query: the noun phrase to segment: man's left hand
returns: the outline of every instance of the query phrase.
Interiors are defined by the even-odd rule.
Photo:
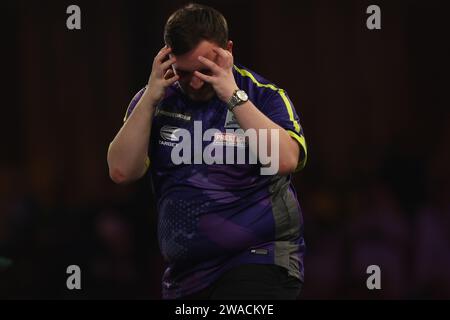
[[[217,53],[218,57],[217,63],[214,62],[202,56],[198,56],[198,60],[211,70],[211,75],[206,75],[198,71],[194,71],[194,75],[200,79],[212,85],[216,93],[221,100],[225,102],[229,101],[235,90],[239,89],[235,81],[234,76],[232,71],[233,67],[233,57],[230,51],[217,47],[212,50]]]

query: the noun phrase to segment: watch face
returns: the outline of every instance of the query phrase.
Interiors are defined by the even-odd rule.
[[[245,91],[241,90],[238,90],[236,93],[237,97],[241,100],[243,101],[247,101],[248,99],[248,97]]]

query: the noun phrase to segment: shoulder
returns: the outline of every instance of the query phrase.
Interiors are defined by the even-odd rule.
[[[281,90],[278,86],[264,77],[252,70],[244,66],[237,64],[233,65],[233,72],[235,76],[237,82],[238,82],[244,86],[249,87],[255,87],[261,91],[265,91],[270,92]]]
[[[129,103],[126,110],[123,120],[125,122],[129,117],[133,111],[139,101],[144,93],[147,87],[148,86],[145,86],[142,88],[136,93],[135,94]]]
[[[284,90],[280,88],[275,84],[259,74],[248,68],[238,64],[233,65],[233,73],[235,77],[236,82],[239,88],[247,92],[250,99],[261,107],[266,101],[275,96],[279,96],[281,92],[284,93]]]
[[[133,111],[137,104],[139,102],[148,86],[146,84],[145,86],[135,93],[135,94],[129,103],[127,107],[125,115],[123,119],[124,123],[125,122]],[[168,87],[166,91],[166,93],[163,99],[160,103],[159,105],[168,101],[172,102],[177,100],[178,99],[179,99],[180,94],[176,86],[172,85],[173,86]]]

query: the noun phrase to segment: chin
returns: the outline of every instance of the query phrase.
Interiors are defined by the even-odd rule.
[[[215,95],[215,94],[214,90],[208,90],[206,91],[201,92],[197,92],[187,91],[186,93],[189,98],[194,101],[204,102],[205,101],[211,100]]]

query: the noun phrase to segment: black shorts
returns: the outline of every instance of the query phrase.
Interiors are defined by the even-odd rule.
[[[234,268],[226,272],[214,283],[210,286],[196,293],[180,298],[180,300],[256,300],[260,299],[264,300],[268,299],[275,300],[293,300],[298,298],[302,287],[301,281],[295,277],[289,276],[286,269],[276,265],[260,264],[246,264]]]

